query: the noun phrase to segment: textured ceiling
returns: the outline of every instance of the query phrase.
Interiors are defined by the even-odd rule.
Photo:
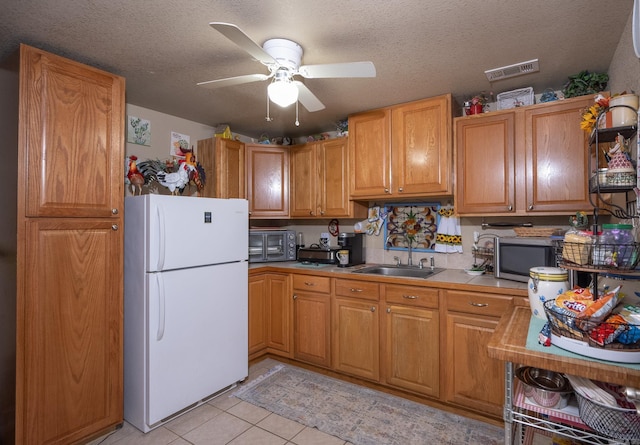
[[[378,0],[264,0],[260,1],[184,0],[0,0],[0,60],[25,43],[125,76],[127,83],[126,102],[208,125],[230,124],[232,131],[254,137],[262,135],[296,137],[335,129],[334,122],[347,114],[450,92],[459,103],[477,91],[501,92],[532,85],[537,94],[549,86],[559,90],[569,75],[585,70],[606,72],[632,9],[633,0],[395,0],[383,2]],[[267,81],[212,90],[196,86],[196,82],[255,73],[268,73],[266,68],[207,24],[212,21],[234,23],[259,44],[274,36],[297,41],[304,49],[303,65],[370,60],[376,65],[377,78],[357,79],[307,79],[303,81],[327,107],[313,114],[300,107],[300,127],[295,127],[295,107],[281,108],[271,105],[272,122],[265,122]],[[540,60],[540,72],[489,84],[483,71],[536,58]]]

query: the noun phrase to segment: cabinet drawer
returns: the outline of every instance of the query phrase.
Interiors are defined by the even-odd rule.
[[[497,295],[483,293],[459,291],[447,291],[445,297],[446,306],[449,311],[456,311],[475,314],[501,317],[506,310],[512,306],[514,297],[509,296]]]
[[[378,301],[380,295],[379,284],[374,282],[370,282],[354,280],[340,279],[335,279],[335,296],[354,297]]]
[[[309,291],[321,293],[330,293],[330,277],[324,277],[308,275],[293,275],[293,289],[298,290]]]
[[[383,285],[383,296],[387,303],[391,303],[415,306],[434,308],[438,308],[438,290],[428,288],[399,285]]]

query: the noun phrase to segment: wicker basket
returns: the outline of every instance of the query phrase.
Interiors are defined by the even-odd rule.
[[[591,337],[590,333],[597,327],[609,329],[611,331],[622,330],[618,333],[618,337],[624,333],[627,332],[627,337],[633,337],[629,333],[631,329],[640,329],[640,325],[599,322],[556,311],[555,299],[551,299],[543,303],[545,313],[552,331],[556,335],[586,342],[591,346],[596,348],[622,350],[631,352],[640,351],[640,338],[633,343],[623,344],[616,340],[610,343],[604,345],[597,342]]]
[[[556,228],[545,228],[523,227],[514,227],[514,231],[518,237],[548,237],[552,235],[560,229]]]
[[[640,418],[635,409],[628,409],[616,407],[605,406],[583,396],[576,391],[576,395],[579,407],[579,414],[583,422],[594,430],[602,434],[615,439],[633,440],[640,439]]]
[[[571,263],[590,268],[600,270],[630,270],[635,269],[640,260],[640,243],[622,244],[605,244],[601,243],[591,244],[586,243],[564,242],[562,256],[571,266]]]

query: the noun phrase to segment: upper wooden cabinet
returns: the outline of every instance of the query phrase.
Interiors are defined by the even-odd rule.
[[[249,204],[250,218],[287,218],[289,214],[289,148],[275,145],[246,144],[247,197]]]
[[[588,189],[588,142],[586,133],[580,128],[582,110],[593,103],[592,95],[578,98],[459,118],[455,122],[456,183],[455,200],[458,213],[466,215],[519,215],[570,214],[590,207]]]
[[[290,186],[290,217],[312,218],[343,217],[357,218],[366,216],[366,206],[349,200],[349,179],[348,147],[347,138],[340,138],[324,141],[320,141],[298,146],[291,147],[290,152],[291,177]]]
[[[349,116],[349,141],[351,184],[351,198],[356,199],[383,199],[449,195],[453,192],[452,185],[451,96],[449,94],[432,98]]]
[[[245,144],[239,141],[215,137],[197,141],[197,158],[204,169],[207,179],[204,187],[199,196],[217,198],[246,198],[245,151]]]

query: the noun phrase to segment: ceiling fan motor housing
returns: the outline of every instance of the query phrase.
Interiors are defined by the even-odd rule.
[[[297,71],[300,65],[302,59],[303,51],[302,47],[298,44],[292,41],[285,39],[269,39],[263,45],[264,51],[273,57],[277,61],[279,65],[293,71]]]

